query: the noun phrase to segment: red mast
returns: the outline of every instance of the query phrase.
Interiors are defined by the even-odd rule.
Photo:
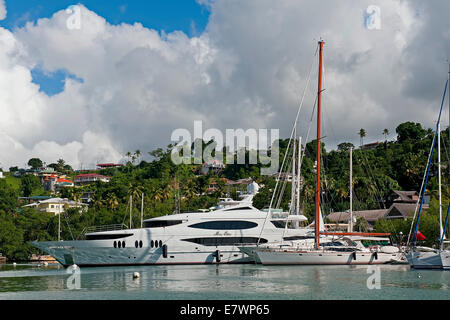
[[[321,192],[320,185],[320,175],[321,141],[321,102],[322,80],[322,57],[324,41],[320,40],[319,42],[319,61],[318,84],[318,92],[317,107],[318,105],[317,114],[317,147],[316,158],[317,164],[316,168],[317,172],[316,188],[315,199],[315,246],[317,250],[320,245],[320,240],[319,242],[320,234],[319,226],[320,222],[320,196]]]

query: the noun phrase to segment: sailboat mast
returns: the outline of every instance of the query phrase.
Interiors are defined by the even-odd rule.
[[[301,153],[302,143],[302,139],[299,135],[298,152],[298,158],[297,175],[297,179],[296,194],[297,192],[296,201],[296,214],[300,214],[300,185],[301,173],[300,175],[301,169]]]
[[[350,201],[350,206],[349,210],[350,214],[349,232],[353,232],[353,212],[352,207],[353,193],[352,174],[353,169],[352,160],[352,148],[351,146],[349,151],[350,153],[350,166],[349,183]]]
[[[439,122],[437,126],[438,152],[438,185],[439,215],[439,220],[440,226],[439,230],[440,234],[440,238],[442,238],[442,234],[443,230],[442,225],[442,200],[441,179],[441,156],[440,135],[440,124]]]
[[[296,127],[294,127],[294,133],[293,137],[294,137],[293,143],[292,164],[292,169],[291,196],[291,210],[290,214],[295,214],[296,198],[296,158],[295,160],[296,154]]]
[[[143,216],[144,200],[144,193],[142,193],[141,208],[141,229],[143,226]]]
[[[320,245],[319,238],[320,240],[320,231],[319,227],[320,221],[320,196],[321,192],[320,187],[320,163],[321,153],[320,155],[321,147],[321,101],[322,83],[322,79],[323,47],[324,41],[320,40],[319,43],[319,61],[318,84],[317,112],[317,148],[316,159],[317,163],[316,167],[317,175],[316,183],[315,206],[315,246],[317,250]]]

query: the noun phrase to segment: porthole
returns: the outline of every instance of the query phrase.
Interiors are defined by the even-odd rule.
[[[118,245],[118,247],[121,248],[121,244],[122,244],[119,240]]]
[[[113,244],[114,248],[117,248],[117,242],[115,240]]]
[[[157,248],[159,244],[159,243],[156,239],[155,244],[156,249]]]
[[[125,241],[122,241],[122,247],[125,248]]]
[[[154,242],[155,241],[151,240],[151,248],[155,247],[154,246]]]
[[[139,247],[142,248],[143,246],[143,242],[141,241],[139,241]]]
[[[136,239],[135,243],[135,247],[138,248],[138,241]]]
[[[162,242],[163,241],[159,240],[159,247],[162,247]]]

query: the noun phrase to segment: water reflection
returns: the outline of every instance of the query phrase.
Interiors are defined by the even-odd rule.
[[[28,265],[4,266],[0,267],[0,299],[13,291],[19,299],[31,292],[39,292],[37,299],[51,297],[53,292],[63,293],[56,299],[109,299],[113,297],[121,299],[175,299],[179,298],[186,299],[406,299],[450,299],[449,285],[450,281],[450,272],[434,271],[421,273],[421,277],[407,266],[380,266],[381,290],[368,290],[367,285],[367,266],[265,266],[248,264],[250,265],[214,265],[162,266],[86,268],[80,270],[79,287],[74,278],[69,279],[73,274],[62,268],[55,266],[45,268]],[[139,272],[140,278],[133,278],[134,272]]]

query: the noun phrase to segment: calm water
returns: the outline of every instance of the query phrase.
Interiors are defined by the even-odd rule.
[[[378,271],[368,273],[368,266],[284,266],[236,265],[155,266],[127,267],[82,268],[79,274],[67,273],[72,271],[58,266],[39,267],[31,264],[21,265],[0,265],[0,300],[30,299],[83,300],[103,299],[198,300],[219,299],[223,300],[240,299],[276,300],[301,299],[349,299],[376,300],[415,299],[419,300],[430,299],[450,299],[450,271],[412,271],[408,265],[380,265]],[[379,288],[368,289],[368,278],[371,285],[377,283],[374,277],[379,274]],[[133,279],[133,272],[140,272],[140,278]]]

